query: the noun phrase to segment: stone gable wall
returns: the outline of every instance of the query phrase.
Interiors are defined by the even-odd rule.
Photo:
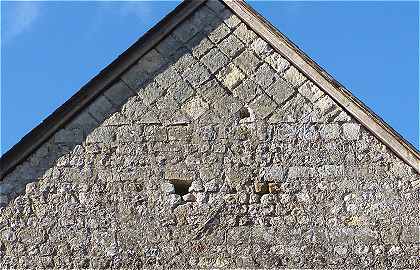
[[[203,6],[148,53],[101,96],[4,179],[0,186],[0,267],[6,268],[52,267],[95,268],[146,268],[273,267],[314,268],[392,267],[419,268],[419,219],[419,175],[396,156],[325,94],[220,3],[212,0]]]

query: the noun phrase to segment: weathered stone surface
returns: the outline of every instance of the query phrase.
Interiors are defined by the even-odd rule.
[[[201,60],[213,74],[216,71],[225,66],[229,63],[229,59],[217,48],[213,48],[206,55],[205,54]]]
[[[220,82],[229,89],[233,89],[234,88],[244,79],[245,79],[245,75],[241,72],[241,70],[231,63],[230,65],[223,69],[216,75]]]
[[[234,35],[232,34],[227,37],[221,42],[218,45],[220,49],[223,53],[231,58],[233,58],[237,55],[238,55],[240,51],[244,48],[244,44]]]
[[[277,104],[281,104],[283,103],[295,92],[289,84],[282,79],[278,79],[275,83],[270,86],[266,91],[266,93],[270,95]]]
[[[130,89],[129,89],[127,85],[121,81],[118,81],[118,82],[112,85],[109,89],[104,92],[105,97],[107,97],[109,101],[113,104],[118,107],[122,105],[125,102],[132,96],[134,95],[134,92]]]
[[[303,74],[298,71],[294,66],[292,66],[288,69],[287,69],[284,75],[285,80],[289,82],[295,88],[300,86],[306,79],[303,75]]]
[[[191,118],[195,120],[199,118],[207,109],[208,111],[208,104],[199,97],[195,97],[195,98],[189,101],[182,106],[182,108],[189,116]]]
[[[336,268],[399,269],[418,269],[419,223],[418,211],[420,182],[418,174],[371,134],[312,82],[290,71],[291,65],[283,57],[273,52],[251,31],[220,3],[203,5],[182,24],[176,35],[171,33],[132,68],[122,75],[122,81],[140,95],[127,98],[123,90],[102,95],[10,173],[0,183],[0,267],[6,269],[55,268],[178,269],[201,268],[291,268],[332,269]],[[221,72],[213,72],[199,61],[215,46],[231,59],[221,66]],[[289,81],[297,90],[283,89],[279,80],[288,71]],[[245,47],[234,53],[227,47],[238,43],[231,32]]]
[[[255,56],[255,55],[251,50],[247,49],[246,48],[239,56],[234,59],[234,63],[244,72],[249,75],[254,73],[257,68],[258,67],[260,62],[261,62],[259,58]]]
[[[253,111],[258,119],[264,119],[274,111],[277,105],[266,94],[263,94],[258,97],[252,102],[251,102],[249,106]]]

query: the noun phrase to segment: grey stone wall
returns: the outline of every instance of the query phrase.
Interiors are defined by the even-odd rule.
[[[238,267],[347,268],[419,268],[419,176],[311,82],[221,4],[211,1],[197,11],[145,56],[118,81],[75,119],[55,135],[0,183],[0,267],[5,268],[61,267],[68,268],[234,268]]]

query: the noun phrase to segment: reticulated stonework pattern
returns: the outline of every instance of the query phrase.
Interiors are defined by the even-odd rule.
[[[419,176],[351,117],[327,95],[220,3],[213,1],[203,6],[143,57],[111,87],[4,179],[0,184],[0,267],[7,268],[259,268],[265,267],[290,268],[419,268]]]

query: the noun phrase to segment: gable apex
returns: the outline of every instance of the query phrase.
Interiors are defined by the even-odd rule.
[[[29,133],[16,145],[1,157],[0,164],[0,179],[4,176],[38,148],[56,132],[73,118],[101,94],[117,81],[119,77],[136,64],[139,59],[148,53],[173,30],[205,3],[210,8],[216,12],[224,12],[225,5],[252,30],[259,35],[260,40],[264,40],[293,65],[288,75],[295,80],[297,86],[300,82],[296,74],[302,73],[353,117],[358,121],[403,160],[420,173],[420,153],[409,143],[340,84],[273,26],[254,10],[245,1],[237,0],[208,0],[195,0],[193,1],[183,1],[180,5],[94,78],[84,86],[69,100]],[[240,77],[228,76],[224,83],[227,88],[234,87],[246,76],[236,72],[230,72]],[[229,43],[235,44],[235,38],[245,43],[249,42],[250,37],[246,35],[233,36]],[[194,31],[194,29],[179,29],[173,34],[182,41],[186,31]],[[221,52],[228,56],[235,53],[235,48],[231,47]],[[219,36],[209,36],[210,41],[219,42]],[[147,72],[152,72],[155,66],[145,66]],[[276,63],[278,69],[283,69],[282,63]],[[228,22],[237,26],[238,21],[233,20]],[[221,28],[219,30],[221,36],[225,30]],[[209,57],[209,64],[214,65],[218,63],[212,63]],[[219,69],[216,65],[209,69]],[[213,52],[216,58],[218,51]],[[238,26],[237,31],[242,31]],[[258,47],[258,42],[254,45]],[[264,46],[260,47],[264,50]]]

